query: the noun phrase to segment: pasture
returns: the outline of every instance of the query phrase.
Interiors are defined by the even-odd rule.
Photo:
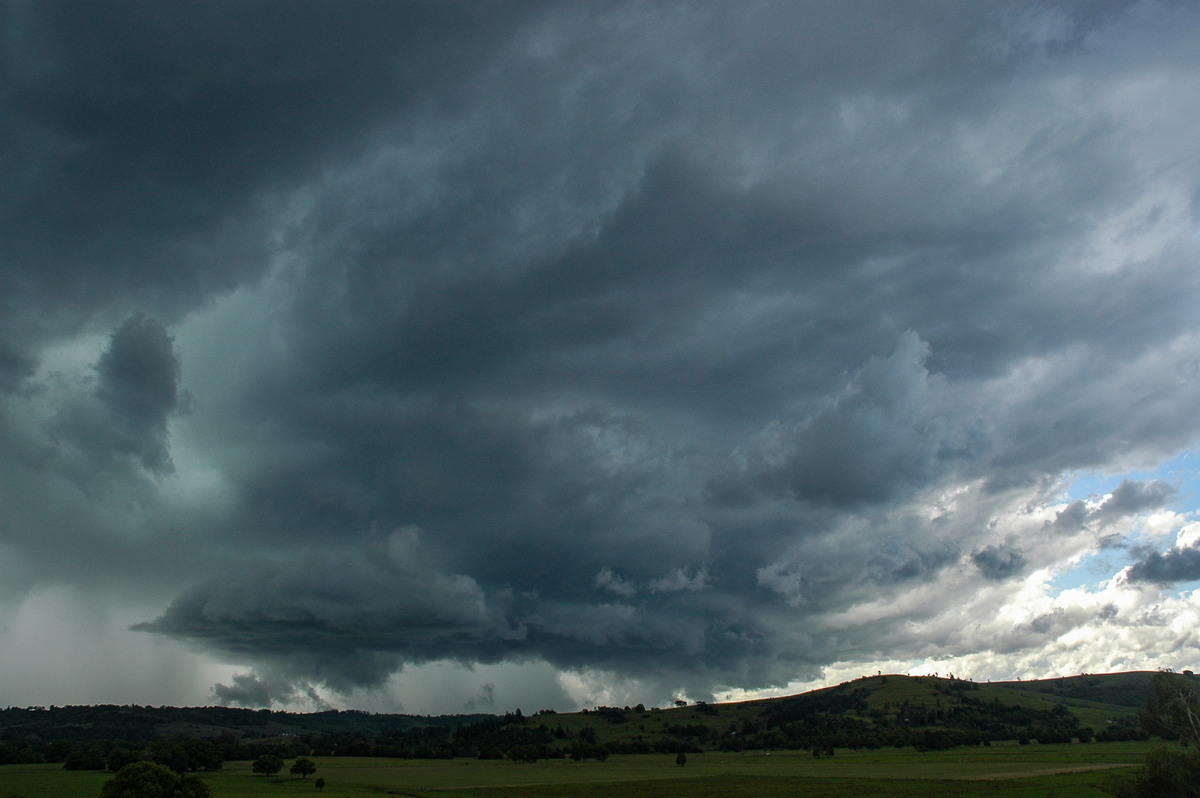
[[[292,798],[372,796],[419,796],[430,798],[516,798],[520,796],[624,798],[816,796],[1027,796],[1031,798],[1102,796],[1098,786],[1107,771],[1139,765],[1154,744],[1137,742],[1017,746],[1011,743],[920,754],[912,750],[838,751],[833,758],[815,758],[806,752],[695,753],[683,767],[676,766],[673,755],[636,755],[612,757],[606,762],[550,760],[529,764],[468,759],[442,760],[411,760],[368,758],[313,758],[327,786],[318,792],[314,778],[252,775],[249,762],[228,762],[222,771],[201,774],[216,798]],[[111,773],[64,771],[59,765],[17,765],[0,767],[0,798],[94,798]]]

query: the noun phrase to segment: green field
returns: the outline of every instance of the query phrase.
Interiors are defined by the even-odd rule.
[[[211,785],[214,798],[329,796],[333,798],[374,795],[425,796],[432,798],[515,798],[519,796],[629,798],[749,796],[1039,796],[1043,797],[1100,796],[1099,783],[1107,772],[1140,764],[1154,744],[1137,742],[1017,746],[1010,744],[920,754],[907,749],[866,752],[838,751],[833,758],[816,758],[801,752],[696,753],[680,768],[672,755],[619,756],[604,762],[543,761],[532,764],[467,759],[445,760],[409,760],[366,758],[314,758],[327,786],[319,793],[312,778],[253,776],[248,762],[227,763],[222,771],[201,775]],[[57,765],[0,766],[0,798],[94,798],[110,773],[67,771]]]

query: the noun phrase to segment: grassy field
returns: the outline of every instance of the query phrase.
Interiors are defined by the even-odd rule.
[[[815,758],[804,752],[692,754],[684,767],[676,766],[672,755],[621,756],[602,762],[543,761],[533,764],[472,760],[405,760],[362,758],[316,758],[317,776],[326,779],[326,788],[318,793],[312,778],[253,776],[248,762],[227,763],[221,772],[202,774],[217,798],[310,798],[315,795],[343,798],[387,795],[441,798],[515,798],[519,796],[627,798],[813,796],[1016,796],[1065,798],[1102,795],[1097,785],[1109,770],[1137,765],[1154,745],[1147,743],[1072,744],[1019,746],[1012,744],[920,754],[910,750],[866,752],[839,751],[833,758]],[[57,765],[0,766],[0,798],[94,798],[110,774],[64,771]]]

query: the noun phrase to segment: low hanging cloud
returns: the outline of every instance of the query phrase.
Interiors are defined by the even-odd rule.
[[[1200,290],[1194,218],[1199,112],[1179,100],[1200,88],[1196,8],[1151,2],[795,4],[348,3],[169,6],[148,17],[134,4],[1,3],[0,158],[0,614],[42,585],[70,585],[162,645],[195,657],[201,694],[237,704],[337,705],[423,689],[440,667],[459,668],[455,697],[502,707],[524,673],[581,703],[638,688],[632,702],[786,685],[849,664],[948,656],[996,666],[1095,669],[1129,630],[1134,659],[1191,609],[1171,591],[1195,572],[1189,538],[1161,554],[1138,548],[1194,521],[1186,452],[1200,444],[1200,345],[1192,321]],[[1095,584],[1051,597],[1041,588],[1073,570],[1104,567]],[[1115,475],[1103,496],[1071,493],[1077,473]],[[97,672],[123,674],[118,651]]]
[[[439,573],[421,561],[417,531],[409,528],[353,551],[300,551],[281,567],[264,566],[239,573],[226,573],[220,579],[196,587],[177,598],[160,618],[134,628],[202,641],[232,653],[291,663],[292,671],[319,676],[332,687],[348,690],[356,686],[380,684],[404,662],[448,657],[471,661],[496,661],[528,632],[508,623],[502,612],[489,604],[479,585],[467,575]]]

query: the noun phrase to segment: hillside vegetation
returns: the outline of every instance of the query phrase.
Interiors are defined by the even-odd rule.
[[[428,717],[344,711],[297,713],[212,707],[198,708],[119,706],[12,708],[0,710],[0,764],[63,763],[70,769],[99,769],[142,756],[185,770],[211,770],[230,760],[245,760],[268,754],[288,758],[300,755],[421,758],[467,757],[524,761],[559,758],[603,759],[612,754],[695,753],[703,751],[810,750],[817,756],[832,755],[835,749],[911,748],[928,751],[1011,740],[1032,743],[1110,741],[1146,739],[1137,717],[1151,691],[1151,672],[1132,672],[1019,682],[987,683],[928,676],[877,675],[789,697],[725,704],[696,703],[666,708],[600,707],[568,714],[544,710],[526,716],[518,709],[503,716],[472,715]]]

